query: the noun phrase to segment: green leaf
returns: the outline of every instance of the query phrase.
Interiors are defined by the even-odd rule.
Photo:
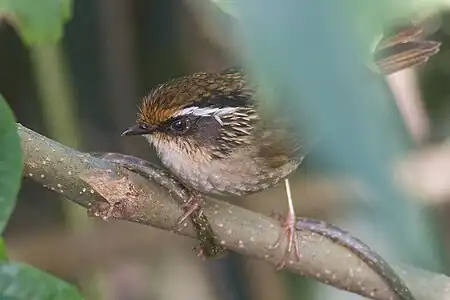
[[[8,261],[8,257],[5,245],[4,240],[3,238],[0,238],[0,262],[3,262]]]
[[[17,27],[24,42],[30,45],[35,43],[54,42],[58,41],[63,36],[63,25],[71,18],[72,10],[72,0],[0,0],[0,15],[6,18],[10,21]]]
[[[14,207],[15,201],[20,185],[22,170],[22,161],[20,140],[17,132],[15,119],[12,112],[0,94],[0,233],[3,231],[10,215]]]
[[[389,237],[402,259],[427,268],[440,266],[428,213],[416,201],[412,201],[397,186],[392,177],[392,167],[411,149],[411,144],[392,95],[383,77],[367,68],[366,63],[370,56],[373,40],[384,27],[399,16],[406,16],[409,11],[400,4],[414,3],[416,7],[425,7],[425,3],[435,4],[439,1],[403,0],[345,0],[335,1],[286,0],[279,2],[271,0],[238,0],[237,4],[241,16],[239,29],[244,45],[243,57],[248,69],[259,82],[267,83],[276,92],[271,105],[278,105],[277,113],[289,117],[296,122],[300,132],[307,131],[311,140],[320,139],[321,143],[314,147],[317,162],[340,174],[349,174],[364,183],[369,199],[361,208],[378,228]]]
[[[30,266],[18,263],[2,263],[0,266],[0,299],[29,300],[29,299],[38,300],[82,300],[83,298],[79,293],[75,287],[51,275],[34,268]]]
[[[219,7],[223,12],[228,14],[234,17],[239,17],[239,14],[236,3],[236,0],[209,0],[213,3]]]

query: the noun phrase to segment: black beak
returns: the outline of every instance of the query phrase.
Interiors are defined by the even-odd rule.
[[[148,134],[152,133],[154,130],[154,129],[143,126],[139,124],[137,124],[130,127],[120,135],[124,136],[139,135]]]

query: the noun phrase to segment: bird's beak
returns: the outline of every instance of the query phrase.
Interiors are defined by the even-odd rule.
[[[142,127],[138,124],[137,124],[130,127],[121,134],[122,136],[141,135],[145,134],[149,134],[153,132],[153,130],[149,128],[144,128]]]

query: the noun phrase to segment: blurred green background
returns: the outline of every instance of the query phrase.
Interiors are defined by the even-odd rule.
[[[191,1],[99,0],[75,0],[73,18],[65,27],[65,33],[60,45],[43,45],[26,48],[12,27],[3,22],[0,26],[0,91],[13,109],[20,123],[65,144],[84,151],[124,152],[155,161],[155,157],[143,139],[124,139],[119,134],[134,121],[137,106],[144,95],[154,86],[171,78],[195,71],[218,71],[235,63],[229,53],[235,46],[224,35],[220,44],[207,30]],[[215,299],[219,300],[270,299],[355,299],[359,297],[283,272],[275,272],[272,266],[233,254],[218,261],[201,261],[191,249],[195,242],[161,230],[117,221],[105,222],[87,220],[85,212],[29,180],[25,179],[15,211],[5,234],[6,243],[11,257],[31,264],[79,285],[87,299],[162,299]],[[325,176],[320,176],[320,167],[308,161],[299,171],[293,186],[294,194],[309,201],[296,201],[297,213],[338,223],[349,230],[388,257],[391,250],[388,240],[358,214],[353,201],[357,193],[344,192]],[[418,125],[418,144],[444,139],[450,132],[450,44],[450,14],[432,20],[431,27],[438,28],[430,37],[443,43],[441,52],[431,59],[427,65],[418,69],[416,79],[411,72],[399,79],[410,84],[409,90],[423,100],[428,119]],[[430,214],[437,225],[436,237],[440,242],[439,271],[446,272],[449,246],[447,214],[450,206],[444,201],[436,205],[430,205]],[[286,203],[272,200],[284,197],[283,186],[244,200],[232,199],[235,203],[264,213],[286,210]],[[224,14],[218,22],[227,22]]]

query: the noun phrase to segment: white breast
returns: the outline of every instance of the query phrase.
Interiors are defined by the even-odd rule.
[[[290,174],[297,168],[298,164],[287,164],[277,169],[271,170],[270,174],[266,172],[261,172],[261,165],[255,160],[238,161],[231,159],[212,160],[203,153],[198,153],[194,155],[189,155],[184,151],[180,151],[178,144],[166,141],[160,142],[152,140],[154,144],[161,162],[176,176],[188,186],[203,193],[226,195],[241,195],[259,191],[271,187]],[[231,156],[234,157],[245,157],[245,155]]]
[[[201,192],[208,193],[213,193],[214,187],[209,183],[208,179],[209,169],[211,166],[210,162],[204,157],[203,161],[201,160],[194,162],[192,155],[188,155],[185,151],[180,151],[179,145],[174,142],[166,141],[161,141],[157,139],[153,139],[151,135],[146,137],[155,147],[158,156],[162,163],[171,173],[177,177],[187,185]]]

